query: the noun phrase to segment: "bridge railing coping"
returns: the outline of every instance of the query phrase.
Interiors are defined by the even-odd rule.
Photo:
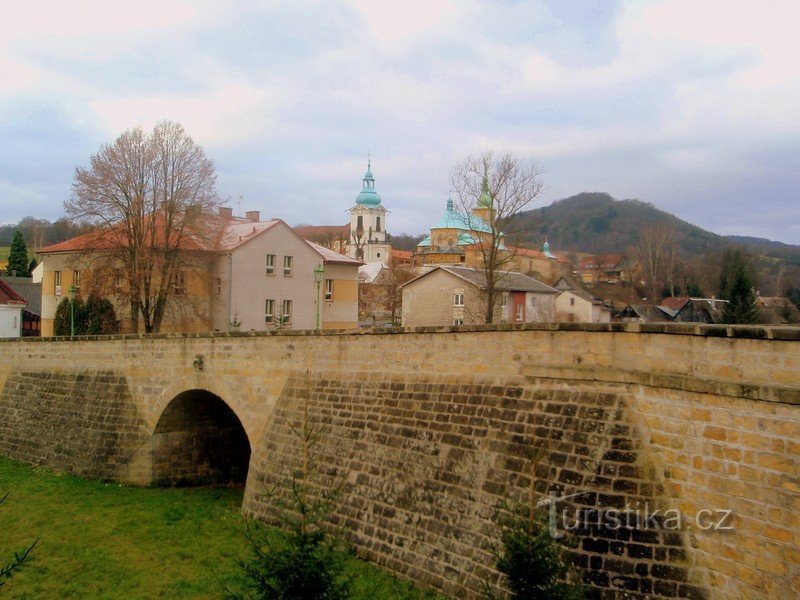
[[[400,327],[391,327],[330,330],[296,330],[229,332],[216,331],[193,333],[135,333],[91,336],[87,335],[75,336],[0,338],[0,342],[11,343],[22,342],[101,341],[151,339],[209,338],[237,338],[287,336],[339,336],[425,334],[525,331],[607,333],[627,333],[658,334],[782,341],[800,341],[800,326],[735,325],[684,323],[579,323],[559,322],[555,323],[492,324],[406,328]]]

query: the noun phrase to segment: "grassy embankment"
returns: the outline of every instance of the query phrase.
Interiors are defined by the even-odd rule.
[[[8,499],[0,506],[0,564],[6,564],[15,550],[20,550],[39,537],[32,561],[1,588],[0,593],[4,598],[219,598],[224,596],[224,583],[239,573],[232,554],[246,554],[241,512],[242,490],[223,488],[180,489],[135,488],[59,474],[0,458],[0,497],[10,491]],[[347,566],[353,578],[352,599],[420,599],[433,597],[353,557]]]

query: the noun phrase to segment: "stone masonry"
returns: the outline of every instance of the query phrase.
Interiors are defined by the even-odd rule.
[[[332,517],[362,555],[398,573],[455,597],[479,597],[485,584],[497,586],[498,577],[491,567],[491,545],[497,534],[495,519],[502,501],[524,496],[532,486],[539,499],[552,493],[571,496],[558,504],[558,523],[575,529],[564,541],[578,576],[601,598],[789,598],[800,582],[800,329],[622,324],[589,325],[559,324],[329,333],[169,335],[0,342],[0,454],[88,476],[145,484],[199,483],[243,479],[247,453],[251,451],[243,511],[268,520],[273,507],[263,491],[273,484],[285,487],[299,458],[298,440],[291,430],[307,414],[323,431],[316,449],[321,486],[338,491]],[[591,521],[613,508],[624,520],[614,529]],[[646,524],[633,519],[646,509],[660,513]],[[682,517],[676,526],[664,520],[668,510]]]

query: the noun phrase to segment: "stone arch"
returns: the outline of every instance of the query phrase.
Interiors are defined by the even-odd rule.
[[[251,457],[251,446],[249,437],[240,419],[231,407],[221,398],[208,390],[195,388],[181,392],[173,397],[160,414],[151,438],[150,450],[152,462],[152,483],[156,485],[198,485],[231,484],[243,485],[246,481]]]

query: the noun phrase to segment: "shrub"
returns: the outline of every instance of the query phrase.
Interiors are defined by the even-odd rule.
[[[292,427],[292,432],[300,440],[302,451],[302,464],[292,476],[292,483],[285,498],[273,492],[268,494],[276,509],[277,528],[268,528],[256,523],[248,524],[245,535],[250,551],[250,558],[236,557],[244,578],[244,592],[227,590],[230,598],[251,598],[275,600],[336,600],[348,598],[349,581],[343,573],[347,555],[323,524],[330,512],[330,502],[325,496],[315,491],[312,481],[316,471],[312,450],[318,441],[321,433],[318,427],[310,423],[307,397],[305,398],[303,423],[298,427]],[[310,383],[306,391],[310,396]]]
[[[564,558],[562,548],[551,536],[548,527],[546,511],[520,503],[505,517],[500,519],[501,534],[500,536],[501,546],[497,555],[496,565],[511,593],[510,597],[515,600],[526,600],[538,598],[553,600],[578,600],[584,597],[583,588],[566,582],[570,567]]]

